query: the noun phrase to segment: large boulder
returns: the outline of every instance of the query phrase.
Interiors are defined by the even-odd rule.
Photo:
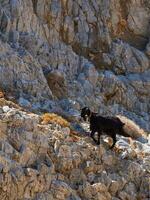
[[[64,73],[62,73],[58,71],[51,71],[53,72],[49,72],[46,76],[47,82],[54,96],[59,99],[61,98],[65,98],[67,95],[67,83],[65,78],[63,74]]]

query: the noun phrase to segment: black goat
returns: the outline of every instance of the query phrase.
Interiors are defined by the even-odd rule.
[[[106,134],[113,138],[113,145],[111,147],[112,149],[115,145],[116,141],[116,134],[118,134],[126,137],[130,137],[129,135],[124,132],[123,127],[125,125],[119,118],[115,117],[104,117],[97,115],[97,113],[92,113],[88,107],[84,107],[81,111],[81,116],[86,122],[87,118],[90,122],[91,137],[92,137],[95,142],[99,145],[100,143],[100,138],[101,134]],[[97,131],[98,133],[98,139],[97,141],[94,137],[94,135]]]

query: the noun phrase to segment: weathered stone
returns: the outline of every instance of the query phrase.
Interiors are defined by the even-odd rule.
[[[43,200],[64,199],[73,200],[87,199],[91,200],[128,199],[149,199],[149,189],[150,155],[149,140],[141,129],[150,131],[150,117],[149,113],[150,107],[150,51],[149,32],[150,4],[148,0],[112,1],[87,0],[83,1],[78,0],[74,1],[70,0],[66,1],[32,0],[23,1],[19,0],[0,0],[0,87],[5,94],[0,99],[0,199],[28,199]],[[128,134],[139,141],[135,141],[118,137],[116,147],[113,151],[106,149],[106,145],[95,146],[95,144],[89,136],[89,129],[86,125],[82,127],[79,121],[80,109],[85,106],[89,106],[94,112],[98,112],[102,115],[121,115],[126,118],[125,122],[127,127],[129,119],[135,122]],[[38,114],[42,112],[52,112],[60,113],[72,122],[76,122],[76,126],[63,129],[56,124],[41,125],[38,115],[25,112],[17,105],[9,101],[4,100],[4,96],[11,99],[30,111],[34,111]],[[77,134],[74,129],[78,130]]]
[[[100,174],[97,179],[99,180],[97,181],[105,184],[108,189],[112,181],[111,179],[105,170],[103,170]]]
[[[7,120],[7,125],[0,142],[0,168],[1,186],[4,191],[0,195],[7,195],[9,199],[23,198],[34,199],[42,198],[59,199],[75,199],[79,200],[83,198],[92,199],[104,199],[108,200],[115,197],[124,198],[135,199],[139,197],[146,198],[148,193],[148,189],[149,183],[145,183],[146,176],[149,171],[149,154],[146,154],[145,148],[147,147],[147,143],[138,145],[136,145],[137,142],[130,143],[126,138],[127,148],[128,149],[136,148],[135,154],[137,155],[136,157],[130,156],[130,152],[126,152],[127,155],[126,160],[120,159],[118,154],[111,151],[106,150],[106,147],[102,144],[98,147],[85,137],[81,137],[80,133],[73,135],[75,132],[69,129],[50,125],[39,125],[39,116],[35,114],[23,112],[18,108],[10,108],[11,110],[7,112],[3,112],[0,117],[2,122]],[[141,165],[138,163],[140,158],[144,159]],[[120,143],[118,141],[118,147],[121,147],[121,140]],[[11,196],[11,191],[14,190],[13,196]],[[74,137],[74,140],[68,139]],[[111,174],[109,170],[111,167]],[[126,172],[128,169],[128,175]],[[140,186],[140,192],[138,189]]]
[[[98,78],[98,73],[95,68],[91,63],[87,63],[87,65],[86,63],[83,69],[84,75],[85,73],[85,79],[86,77],[95,88]]]
[[[86,1],[86,3],[68,1],[68,3],[63,2],[33,1],[23,2],[16,0],[9,1],[1,1],[0,14],[2,40],[9,42],[11,46],[1,41],[1,53],[3,59],[1,61],[1,84],[6,90],[10,90],[16,98],[23,98],[30,102],[20,104],[26,107],[31,104],[32,110],[50,110],[52,103],[46,103],[48,99],[54,97],[49,89],[53,90],[54,96],[60,99],[68,97],[74,100],[80,99],[80,106],[87,104],[91,105],[95,108],[99,108],[100,104],[98,98],[103,96],[103,92],[105,91],[104,105],[101,106],[104,113],[110,112],[107,109],[109,104],[113,114],[124,112],[126,116],[134,118],[135,121],[147,130],[149,130],[147,114],[149,110],[148,106],[149,102],[149,81],[147,82],[145,78],[149,69],[149,44],[148,40],[149,32],[148,25],[149,17],[149,1],[139,2],[132,1],[123,3],[114,1],[110,3],[94,1],[95,2]],[[49,83],[49,88],[41,69],[42,69],[47,69],[46,76],[50,73],[53,76],[52,81],[56,78],[52,71],[56,71],[62,76],[55,86]],[[110,80],[105,79],[103,84],[99,80],[99,69],[110,70],[121,77],[117,76]],[[136,81],[130,78],[136,74],[140,77]],[[100,88],[94,88],[98,85],[103,85],[101,93]],[[119,105],[117,109],[113,108],[115,102]],[[73,82],[76,81],[76,77],[79,78],[75,87]],[[141,100],[141,91],[144,95]],[[3,77],[10,77],[7,80]],[[141,78],[141,73],[145,74]]]
[[[69,178],[73,186],[76,187],[74,186],[78,187],[78,185],[82,185],[85,181],[86,183],[86,178],[87,180],[86,176],[82,170],[78,169],[73,169],[70,174],[70,177]]]
[[[1,126],[0,132],[1,138],[2,140],[2,135],[5,136],[2,134],[6,134],[7,128],[7,123],[2,121],[1,119],[0,121],[0,128]]]
[[[13,51],[10,47],[1,41],[0,40],[0,44],[3,56],[1,68],[1,79],[0,77],[1,83],[7,89],[5,90],[12,91],[15,95],[15,92],[19,92],[21,97],[24,92],[25,96],[27,94],[34,97],[36,94],[40,99],[42,96],[38,91],[42,84],[43,90],[43,94],[46,98],[47,95],[47,98],[52,96],[51,92],[46,83],[46,81],[42,72],[42,70],[39,65],[33,58],[32,56],[27,53],[24,53],[29,55],[24,57],[25,58],[19,56],[18,52]],[[29,63],[33,66],[32,69],[29,69],[28,63],[29,65]],[[16,77],[19,72],[19,77],[21,78],[16,79]],[[4,77],[8,77],[10,78],[6,81]],[[24,72],[25,67],[27,69],[25,73]],[[7,58],[10,53],[10,55],[8,60]],[[30,73],[32,73],[32,77],[31,78]],[[36,80],[41,79],[40,82]],[[39,78],[35,78],[38,77],[39,75]]]
[[[107,155],[107,153],[105,153],[102,157],[102,159],[103,163],[109,166],[114,165],[116,161],[115,157],[114,157],[111,155]]]
[[[109,188],[110,192],[114,197],[116,193],[117,193],[119,189],[119,182],[117,181],[112,180],[111,184]]]
[[[51,72],[46,75],[46,78],[49,86],[52,91],[52,92],[57,98],[61,98],[66,96],[67,94],[67,86],[66,81],[63,74],[62,73],[58,71],[53,71],[55,72]]]
[[[132,196],[131,196],[127,193],[123,191],[121,191],[118,196],[120,196],[118,197],[122,200],[127,199],[131,200],[132,198]],[[134,197],[133,198],[134,200]]]
[[[71,188],[64,182],[56,180],[54,180],[53,182],[52,180],[51,188],[54,192],[54,198],[59,199],[63,199],[68,198],[71,193]]]
[[[9,106],[3,106],[2,110],[3,108],[3,112],[8,112],[10,110]]]
[[[148,44],[147,42],[146,49],[146,53],[150,58],[150,40]]]
[[[20,102],[18,102],[20,106],[28,108],[31,108],[31,104],[28,100],[24,99],[21,97],[20,97],[18,101]]]

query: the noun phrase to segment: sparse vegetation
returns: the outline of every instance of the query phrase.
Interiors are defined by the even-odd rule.
[[[4,98],[4,93],[0,88],[0,98]]]
[[[79,133],[73,130],[70,130],[70,137],[72,138],[73,142],[77,142],[82,138],[79,137]]]
[[[124,33],[125,30],[127,26],[127,21],[120,16],[119,17],[119,21],[117,25],[117,27],[116,34],[120,35],[120,34]]]
[[[42,125],[43,124],[55,123],[61,125],[63,127],[70,127],[70,123],[66,120],[60,116],[54,113],[46,113],[41,116],[42,121]]]
[[[0,97],[0,105],[1,107],[5,106],[9,106],[11,109],[12,107],[17,109],[24,110],[24,109],[17,104],[11,101],[7,100],[6,99],[2,97],[1,99]]]

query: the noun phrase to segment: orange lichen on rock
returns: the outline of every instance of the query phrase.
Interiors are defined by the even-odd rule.
[[[74,130],[70,130],[70,136],[74,142],[76,142],[80,140],[79,133],[78,132]]]
[[[116,34],[119,35],[123,33],[124,33],[124,32],[127,27],[127,21],[120,16],[119,17],[119,21],[117,25],[117,27]]]
[[[61,125],[63,127],[70,127],[70,123],[66,120],[60,116],[54,113],[46,113],[41,116],[42,122],[42,124],[46,124],[53,123]]]

